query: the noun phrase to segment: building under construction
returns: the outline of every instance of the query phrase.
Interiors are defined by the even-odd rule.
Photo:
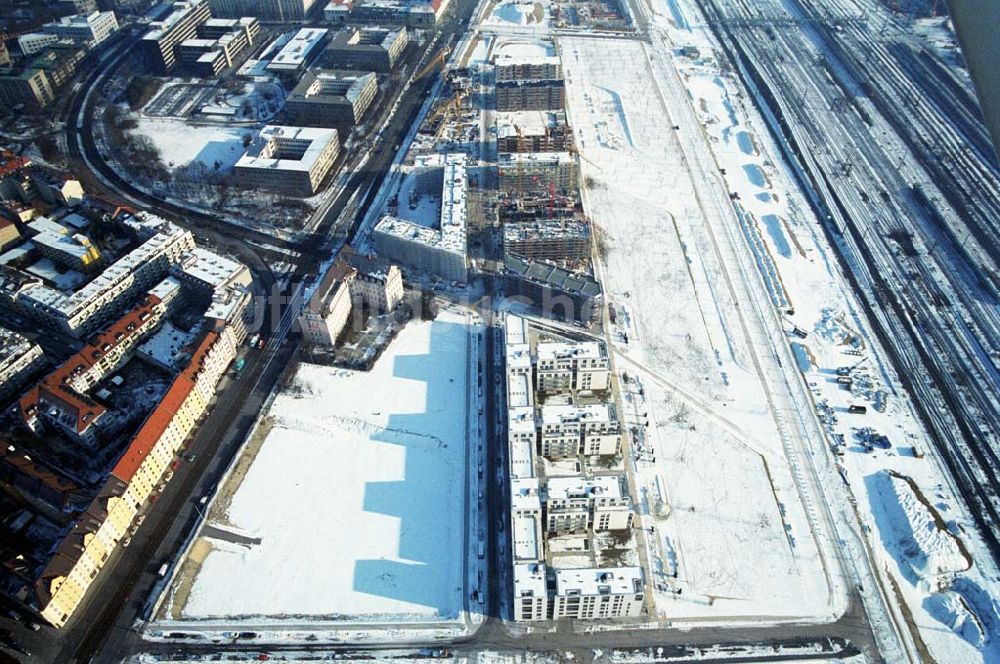
[[[503,244],[505,254],[514,253],[529,259],[541,259],[553,261],[578,261],[590,257],[592,245],[590,227],[586,221],[570,219],[550,219],[538,221],[505,224]]]
[[[548,193],[553,196],[560,195],[575,194],[578,187],[578,170],[576,160],[572,152],[557,152],[505,153],[499,155],[498,162],[499,188],[502,193],[519,196],[525,193]]]
[[[519,153],[524,152],[560,152],[572,149],[572,131],[566,121],[565,111],[520,111],[508,113],[497,113],[497,148],[499,152]]]

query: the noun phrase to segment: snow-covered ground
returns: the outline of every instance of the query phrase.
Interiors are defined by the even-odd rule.
[[[162,615],[176,627],[213,619],[257,618],[281,620],[402,621],[424,622],[457,619],[462,610],[464,591],[464,496],[468,383],[468,328],[463,316],[446,312],[432,322],[410,322],[369,373],[302,364],[292,385],[275,398],[266,418],[271,427],[255,459],[242,477],[236,472],[221,492],[231,500],[217,500],[200,537],[169,591]]]
[[[925,652],[939,662],[1000,661],[999,574],[940,460],[915,416],[908,395],[901,387],[840,271],[833,251],[781,160],[763,121],[738,81],[720,74],[714,55],[714,44],[702,17],[688,0],[656,6],[656,21],[675,45],[694,45],[701,51],[699,60],[676,55],[673,61],[684,82],[724,176],[726,190],[736,192],[745,214],[742,231],[755,250],[758,266],[766,275],[775,305],[795,311],[785,316],[788,332],[798,329],[805,337],[788,334],[825,426],[839,455],[838,466],[848,486],[881,569],[891,575],[890,594],[901,600]],[[865,444],[873,436],[884,436],[889,448]],[[850,405],[865,405],[866,414],[848,413]],[[849,389],[845,384],[838,370],[854,380]]]
[[[581,158],[585,210],[607,236],[608,251],[601,277],[611,300],[630,321],[630,343],[619,345],[618,369],[642,379],[645,397],[636,394],[631,419],[640,430],[649,421],[644,444],[649,453],[636,467],[640,493],[646,495],[644,524],[657,529],[649,541],[660,616],[673,621],[740,616],[749,619],[832,619],[842,607],[816,547],[759,375],[754,370],[732,296],[726,291],[684,159],[671,139],[671,122],[650,71],[644,45],[637,41],[565,38],[559,44],[567,79],[567,103]]]
[[[497,4],[488,18],[483,23],[487,25],[494,24],[501,25],[547,27],[549,22],[549,2],[535,2],[531,0],[524,1],[520,0],[504,0]]]
[[[220,172],[228,171],[244,153],[243,135],[255,133],[252,128],[209,125],[196,125],[176,119],[137,117],[138,125],[135,133],[149,137],[159,150],[163,163],[171,169],[185,166],[196,160],[213,170],[218,162]]]

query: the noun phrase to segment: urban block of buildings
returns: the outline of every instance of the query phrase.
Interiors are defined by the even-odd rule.
[[[327,48],[325,58],[327,67],[338,69],[351,69],[387,73],[392,71],[407,45],[408,35],[405,27],[386,28],[372,27],[348,27],[337,33]]]
[[[601,533],[630,531],[634,519],[626,478],[618,472],[551,472],[545,469],[550,458],[620,454],[622,433],[612,406],[604,401],[579,401],[577,394],[579,384],[598,385],[605,391],[610,384],[610,364],[601,342],[563,340],[543,342],[524,317],[508,315],[505,322],[505,340],[510,507],[514,621],[529,622],[564,618],[583,619],[637,617],[644,612],[645,582],[640,566],[602,565],[596,549]],[[549,543],[570,538],[579,550],[593,551],[595,565],[582,568],[574,557],[567,565]],[[561,386],[560,403],[545,403],[545,391],[538,389],[539,381],[551,389]]]
[[[10,510],[9,496],[16,495],[21,505],[16,514],[14,534],[31,527],[23,551],[0,566],[0,591],[32,609],[57,628],[66,624],[117,545],[131,536],[141,521],[136,518],[169,477],[167,471],[181,447],[210,406],[217,384],[246,336],[243,318],[251,297],[249,270],[242,264],[195,246],[189,233],[156,216],[120,214],[113,220],[121,233],[132,235],[139,246],[96,277],[74,301],[90,313],[78,329],[92,330],[82,348],[22,392],[23,382],[40,368],[41,350],[21,336],[1,330],[0,389],[20,395],[9,414],[28,435],[6,441],[0,459],[1,503]],[[188,333],[177,364],[159,363],[171,371],[169,381],[148,411],[132,412],[132,401],[114,402],[106,386],[120,386],[124,380],[119,374],[137,354],[140,344],[167,324],[167,318],[180,306],[202,312],[200,320]],[[16,274],[7,268],[2,275],[5,293],[0,305],[19,307]],[[68,443],[63,454],[82,455],[79,467],[60,467],[61,457],[48,451]],[[231,303],[221,318],[219,302]],[[95,460],[92,469],[84,467],[91,456]],[[38,540],[45,543],[33,548],[27,543]]]
[[[378,90],[377,78],[375,73],[313,69],[306,72],[286,99],[285,109],[290,121],[299,126],[340,127],[349,127],[358,123],[375,98]]]
[[[213,15],[223,18],[236,18],[248,15],[256,16],[269,21],[296,21],[304,19],[315,4],[316,0],[207,0]]]
[[[378,254],[397,263],[449,280],[463,283],[468,281],[468,259],[466,193],[468,181],[465,153],[437,154],[418,155],[413,167],[413,172],[442,171],[441,205],[438,228],[431,228],[390,215],[383,216],[374,229],[375,246]]]
[[[336,129],[270,125],[264,127],[234,167],[234,172],[242,187],[265,189],[288,195],[307,197],[315,194],[320,184],[332,167],[339,153],[339,137]]]
[[[29,60],[16,66],[8,64],[0,67],[0,107],[10,109],[22,106],[35,110],[45,108],[55,100],[57,91],[73,78],[79,64],[86,55],[86,49],[68,40],[60,40],[49,45],[42,51],[36,54]]]
[[[333,0],[324,8],[324,19],[330,24],[345,24],[349,23],[362,24],[400,25],[410,28],[428,29],[434,27],[448,6],[448,0]]]
[[[8,153],[0,155],[0,201],[18,201],[25,204],[31,204],[39,200],[51,206],[60,207],[74,207],[83,200],[84,191],[79,180],[73,176],[48,170],[32,164],[30,159]]]
[[[351,313],[361,306],[366,306],[371,312],[382,313],[393,311],[403,298],[403,282],[401,270],[395,265],[376,257],[356,254],[350,247],[345,247],[327,272],[299,317],[300,330],[307,341],[317,346],[334,347],[350,319]]]

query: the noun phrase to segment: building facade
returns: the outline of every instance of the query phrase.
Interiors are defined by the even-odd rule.
[[[45,360],[41,348],[36,344],[16,332],[0,327],[0,400],[5,400],[18,391],[28,376],[40,367]]]
[[[174,3],[171,13],[162,20],[151,23],[150,28],[140,42],[140,48],[150,67],[159,74],[166,74],[175,66],[179,59],[179,45],[186,40],[197,38],[197,29],[212,17],[208,3],[204,0],[187,0]]]
[[[328,67],[387,73],[392,71],[402,54],[407,44],[408,34],[405,27],[401,27],[389,29],[372,27],[351,27],[341,30],[333,39],[326,50],[326,63]]]
[[[375,73],[327,70],[311,70],[306,72],[286,99],[285,109],[291,121],[300,126],[339,127],[350,127],[358,123],[375,98],[378,89],[377,78]]]
[[[339,153],[338,130],[330,128],[310,128],[270,125],[263,128],[246,153],[235,163],[234,172],[242,186],[249,188],[261,188],[292,196],[312,196],[332,167]]]
[[[270,21],[299,21],[305,18],[317,0],[208,0],[213,16],[224,18],[236,18],[249,15]]]

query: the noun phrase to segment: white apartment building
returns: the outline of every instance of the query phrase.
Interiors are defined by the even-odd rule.
[[[554,458],[582,455],[617,455],[621,449],[622,431],[613,405],[608,403],[581,405],[546,405],[541,407],[538,423],[540,432],[540,452],[542,456]]]
[[[514,620],[520,622],[546,620],[548,616],[547,570],[545,565],[541,563],[514,563],[513,568],[513,576],[514,598],[513,606]]]
[[[60,38],[54,34],[42,32],[43,33],[30,33],[22,35],[17,38],[18,45],[22,53],[27,56],[33,55],[59,42]]]
[[[632,522],[631,500],[628,496],[624,476],[599,476],[592,478],[568,477],[555,477],[547,479],[544,492],[545,522],[547,532],[567,532],[591,529],[596,531],[625,530],[630,529]]]
[[[30,373],[39,367],[44,360],[43,353],[39,345],[30,341],[23,336],[11,330],[0,327],[0,399],[5,399],[16,392],[21,386]]]
[[[201,247],[195,247],[170,268],[170,274],[186,285],[198,296],[204,299],[210,299],[217,292],[231,288],[244,289],[251,287],[252,276],[248,267],[239,262],[210,251]]]
[[[445,279],[465,283],[468,279],[467,224],[466,202],[467,174],[466,155],[459,153],[419,155],[413,170],[417,173],[433,169],[443,169],[442,199],[438,228],[432,229],[410,221],[388,215],[382,218],[373,230],[376,249],[379,254],[393,261]]]
[[[609,568],[565,569],[555,571],[555,593],[552,599],[552,618],[592,619],[642,616],[644,600],[644,586],[641,568],[636,567]]]
[[[603,391],[610,388],[610,363],[604,346],[597,342],[552,342],[536,344],[536,366],[537,388],[539,392],[549,393],[575,391]]]

